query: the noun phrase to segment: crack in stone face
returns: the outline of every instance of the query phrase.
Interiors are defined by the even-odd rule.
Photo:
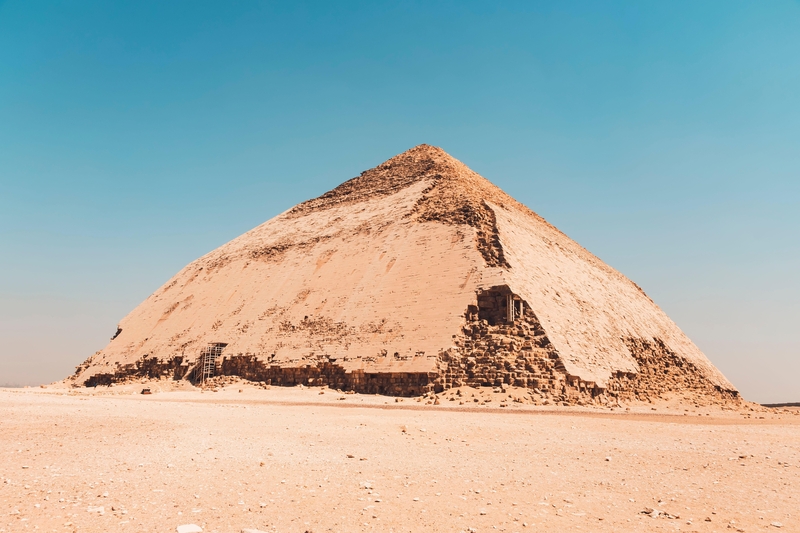
[[[438,222],[451,225],[467,225],[476,229],[476,248],[481,254],[487,266],[496,267],[511,268],[510,264],[506,261],[499,235],[495,214],[485,201],[467,197],[455,202],[447,198],[446,194],[433,194],[422,197],[416,207],[417,220],[425,222]]]

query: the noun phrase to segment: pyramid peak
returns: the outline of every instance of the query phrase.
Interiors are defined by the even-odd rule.
[[[487,186],[495,188],[488,181],[472,171],[468,167],[441,148],[426,144],[420,144],[397,155],[370,169],[364,171],[358,176],[344,182],[333,189],[318,197],[299,204],[290,213],[294,215],[301,215],[309,212],[368,200],[393,194],[420,181],[429,180],[434,186],[443,180],[451,181],[470,182],[483,181]]]
[[[382,164],[386,164],[392,161],[410,158],[429,158],[437,160],[447,160],[458,161],[440,147],[426,144],[423,143],[413,147],[391,158]]]
[[[424,144],[420,144],[397,155],[380,164],[373,169],[362,172],[362,176],[371,170],[377,170],[394,169],[396,174],[403,174],[414,173],[423,167],[435,173],[450,175],[461,173],[473,173],[467,166],[440,147]]]
[[[287,213],[290,218],[303,216],[318,211],[386,197],[422,181],[428,183],[409,217],[418,221],[473,226],[478,232],[479,248],[489,266],[508,267],[498,240],[493,211],[487,203],[514,209],[535,217],[546,224],[541,218],[441,148],[425,144],[421,144],[399,154],[347,181],[317,198],[301,203]]]

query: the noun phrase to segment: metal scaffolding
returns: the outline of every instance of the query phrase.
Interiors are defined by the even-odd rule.
[[[206,380],[209,379],[215,375],[216,363],[217,358],[221,355],[224,348],[227,344],[223,343],[214,343],[207,346],[201,353],[201,378],[200,380],[201,384],[205,384]]]
[[[513,323],[517,317],[523,318],[524,305],[521,299],[513,294],[508,294],[506,298],[506,302],[507,308],[506,313],[507,323]]]

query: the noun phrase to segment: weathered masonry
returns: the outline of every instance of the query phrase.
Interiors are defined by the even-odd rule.
[[[507,286],[496,286],[477,292],[475,304],[469,305],[464,314],[464,327],[454,338],[454,347],[440,352],[436,357],[436,370],[431,372],[398,372],[363,369],[346,369],[332,357],[320,355],[302,361],[276,363],[271,356],[263,358],[255,354],[223,354],[227,343],[217,342],[205,346],[192,367],[182,357],[160,362],[156,358],[147,357],[112,374],[97,374],[86,381],[85,386],[107,385],[132,379],[168,377],[172,379],[186,379],[202,385],[215,376],[237,376],[250,381],[281,386],[321,386],[364,393],[409,396],[461,386],[486,387],[516,386],[530,389],[536,399],[569,404],[615,403],[621,400],[646,400],[671,391],[697,391],[721,399],[735,399],[736,395],[720,389],[704,379],[693,365],[679,357],[658,340],[625,339],[641,370],[637,373],[618,373],[604,386],[570,375],[529,304]],[[383,352],[371,360],[390,357]]]

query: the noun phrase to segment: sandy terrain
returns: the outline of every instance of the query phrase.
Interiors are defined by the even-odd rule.
[[[181,524],[198,524],[204,531],[237,532],[245,528],[284,532],[325,531],[760,531],[800,531],[800,416],[797,410],[727,411],[665,404],[634,406],[629,410],[536,407],[513,402],[514,391],[461,389],[461,396],[402,400],[308,388],[259,388],[236,384],[214,392],[193,390],[166,391],[167,385],[153,385],[154,395],[138,395],[141,385],[96,389],[2,389],[0,398],[0,533],[22,531],[174,531]],[[642,513],[648,508],[663,511],[657,519]]]

